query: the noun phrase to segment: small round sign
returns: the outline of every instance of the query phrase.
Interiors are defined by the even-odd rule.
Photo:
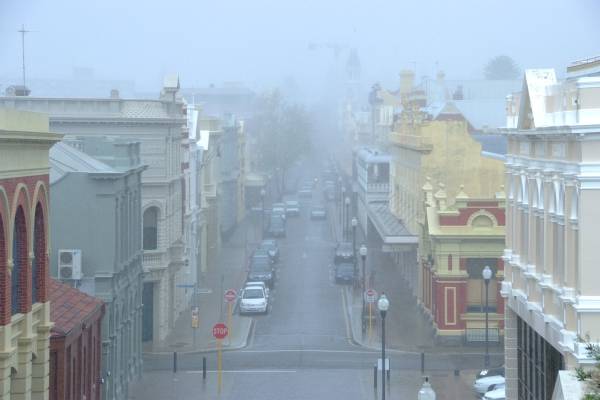
[[[224,339],[228,334],[228,330],[227,326],[223,323],[218,323],[213,326],[212,335],[217,339]]]
[[[365,293],[365,298],[367,302],[371,303],[375,302],[375,301],[377,297],[377,291],[373,289],[368,289]]]
[[[235,290],[233,289],[229,289],[225,292],[224,297],[227,302],[232,302],[237,298],[237,294]]]

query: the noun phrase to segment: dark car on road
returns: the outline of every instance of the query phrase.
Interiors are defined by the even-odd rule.
[[[273,288],[275,276],[275,271],[269,258],[257,255],[254,255],[250,261],[250,265],[247,278],[247,281],[259,281],[264,282],[269,288]]]
[[[260,243],[259,248],[267,252],[267,253],[273,262],[277,262],[279,261],[280,253],[277,241],[274,239],[265,239]]]
[[[355,274],[355,270],[354,263],[345,261],[335,265],[335,279],[336,283],[350,284],[354,284]]]
[[[353,263],[355,261],[353,248],[352,247],[352,243],[348,242],[341,242],[337,244],[335,249],[334,262],[336,264],[344,262]]]
[[[286,237],[286,229],[285,220],[276,215],[272,215],[270,219],[269,224],[267,231],[267,236],[276,238],[279,237]]]

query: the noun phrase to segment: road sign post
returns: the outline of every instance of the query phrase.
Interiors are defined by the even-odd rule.
[[[369,307],[369,327],[368,332],[369,344],[372,340],[372,306],[375,301],[376,301],[377,297],[377,291],[373,289],[369,289],[365,291],[364,296],[366,302],[368,303]]]
[[[232,314],[233,304],[237,298],[237,294],[235,290],[233,289],[229,289],[225,292],[224,296],[225,300],[228,304],[227,326],[229,327],[228,336],[229,344],[231,344],[231,340],[232,332],[231,334],[232,322]]]
[[[196,306],[192,308],[191,319],[191,326],[193,330],[193,342],[194,348],[195,348],[197,340],[197,331],[199,327],[199,308]]]
[[[220,394],[221,390],[222,380],[222,353],[221,342],[228,334],[228,329],[226,325],[222,323],[218,323],[213,326],[212,334],[217,340],[217,358],[218,380],[218,393]]]

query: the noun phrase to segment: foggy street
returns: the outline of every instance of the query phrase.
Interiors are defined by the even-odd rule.
[[[379,351],[363,348],[353,341],[343,286],[334,283],[332,269],[335,241],[333,237],[335,218],[330,212],[327,221],[312,221],[309,217],[310,205],[323,203],[321,190],[315,190],[312,199],[300,199],[301,215],[288,218],[287,237],[279,240],[281,255],[278,271],[278,279],[271,293],[272,307],[267,315],[242,317],[254,319],[254,326],[250,333],[247,347],[241,350],[225,351],[223,357],[223,387],[219,398],[216,393],[216,352],[184,354],[178,355],[178,373],[172,374],[172,355],[145,356],[143,380],[133,386],[131,399],[187,399],[199,392],[207,398],[238,399],[273,399],[282,398],[299,399],[326,399],[336,392],[336,397],[348,399],[362,399],[373,398],[373,366],[381,355]],[[463,393],[470,396],[472,392],[467,383],[482,364],[482,354],[474,351],[458,355],[450,348],[438,348],[435,353],[427,355],[425,372],[432,376],[433,385],[440,387],[439,398],[444,399],[444,393]],[[399,398],[416,393],[422,382],[420,370],[420,349],[414,347],[413,351],[388,351],[391,365],[391,398]],[[321,162],[304,162],[294,173],[290,181],[310,180],[319,175],[318,168]],[[392,305],[401,309],[400,313],[415,319],[416,305],[405,302]],[[202,382],[202,356],[207,358],[207,379]],[[462,370],[460,379],[453,376],[454,369]],[[501,363],[501,356],[494,361]]]

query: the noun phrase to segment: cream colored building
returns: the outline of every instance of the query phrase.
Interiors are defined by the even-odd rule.
[[[505,260],[505,280],[500,291],[505,298],[505,331],[506,399],[524,398],[547,399],[552,397],[559,370],[569,369],[590,363],[582,338],[597,341],[600,336],[600,273],[598,267],[598,238],[600,233],[600,65],[599,58],[573,64],[568,68],[566,81],[558,81],[554,69],[526,70],[522,93],[507,98],[507,124],[508,152],[506,164],[507,216]]]
[[[49,338],[52,325],[50,318],[50,304],[48,298],[49,216],[48,212],[49,168],[49,148],[60,139],[60,135],[50,133],[48,117],[41,114],[0,109],[0,400],[28,400],[47,399],[50,379],[49,352]]]

